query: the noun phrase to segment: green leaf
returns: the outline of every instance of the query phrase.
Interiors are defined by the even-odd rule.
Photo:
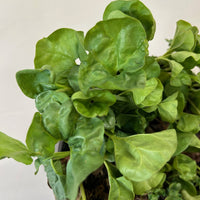
[[[138,105],[142,103],[148,96],[149,95],[155,90],[158,85],[158,80],[155,78],[151,78],[151,79],[146,81],[146,84],[144,88],[135,88],[131,90],[132,94],[133,94],[133,98],[136,105]]]
[[[200,100],[199,102],[200,96],[200,90],[198,89],[196,90],[190,90],[188,102],[189,104],[189,106],[191,110],[194,114],[198,114],[199,116],[200,112]]]
[[[46,172],[48,180],[48,182],[53,191],[56,198],[56,200],[62,200],[66,199],[67,195],[66,186],[66,177],[63,171],[63,167],[61,163],[61,161],[57,161],[49,160],[50,159],[42,161],[42,163]]]
[[[190,75],[184,70],[183,70],[175,77],[171,77],[170,82],[171,85],[177,87],[181,87],[182,85],[186,85],[190,86],[192,83]]]
[[[192,82],[191,83],[191,78],[190,76],[181,64],[173,60],[172,60],[165,58],[160,57],[159,60],[160,61],[166,63],[167,63],[167,66],[168,64],[171,70],[171,76],[172,77],[168,77],[168,79],[170,78],[170,85],[176,87],[181,87],[183,85],[188,85],[190,86]]]
[[[192,26],[187,22],[183,20],[179,20],[177,23],[177,26],[175,34],[173,39],[169,50],[168,51],[168,52],[177,51],[191,51],[195,48],[196,44],[196,36],[197,28]]]
[[[200,53],[200,35],[196,35],[197,43],[196,41],[196,46],[194,50],[195,53]]]
[[[24,144],[17,140],[8,136],[5,134],[1,132],[0,133],[0,159],[1,159],[5,157],[12,158],[19,162],[21,162],[27,165],[31,164],[32,162],[31,153]]]
[[[175,61],[171,60],[169,60],[169,63],[171,68],[172,74],[171,72],[171,77],[174,78],[178,76],[182,71],[183,70],[183,66],[179,63]]]
[[[196,175],[197,165],[196,167],[196,162],[189,157],[183,154],[181,154],[176,156],[173,162],[173,167],[178,171],[179,175],[180,178],[186,181],[189,181],[194,179]]]
[[[146,76],[144,70],[140,70],[131,73],[123,71],[119,74],[117,75],[113,75],[106,70],[100,63],[91,63],[91,65],[89,64],[82,65],[80,66],[79,77],[79,86],[83,93],[87,93],[89,89],[96,88],[106,89],[113,90],[125,90],[135,88],[141,88],[145,86]]]
[[[107,115],[100,118],[104,123],[104,128],[108,130],[113,130],[115,127],[115,114],[114,113],[110,108],[109,111]]]
[[[161,75],[162,77],[159,78],[163,80],[163,81],[167,81],[169,78],[171,82],[171,79],[176,79],[177,76],[181,73],[184,68],[181,64],[173,60],[168,59],[164,57],[159,57],[158,59],[161,65],[161,68],[163,64],[164,68]],[[171,70],[171,73],[170,74],[166,72],[165,71],[165,70],[169,71],[168,66]],[[174,86],[176,86],[175,84]],[[163,77],[164,76],[166,77]]]
[[[84,42],[86,49],[90,52],[89,56],[94,58],[96,62],[101,63],[107,72],[115,76],[118,72],[124,71],[129,72],[134,72],[142,68],[144,64],[146,54],[148,53],[146,35],[144,30],[141,24],[138,20],[134,19],[124,18],[118,19],[113,19],[105,21],[102,21],[96,24],[92,29],[88,31]]]
[[[177,148],[175,154],[174,152],[174,156],[178,155],[188,148],[188,147],[190,144],[192,140],[192,134],[190,133],[186,133],[178,131],[177,132]]]
[[[76,93],[78,91],[80,90],[78,82],[79,67],[80,66],[74,66],[70,71],[68,76],[68,80],[70,85]]]
[[[143,68],[146,74],[147,80],[153,78],[157,78],[160,74],[160,66],[154,57],[152,57],[148,56],[147,58],[146,56],[145,64]]]
[[[181,184],[181,186],[182,190],[186,190],[189,194],[193,196],[197,195],[196,187],[195,186],[192,182],[193,181],[185,181],[181,179],[177,181]]]
[[[199,66],[200,64],[200,54],[197,54],[193,52],[184,51],[180,51],[178,52],[173,52],[175,53],[171,54],[172,58],[183,65],[185,69],[191,69],[196,66]]]
[[[120,173],[115,166],[108,162],[105,162],[105,165],[107,169],[108,173],[109,183],[110,185],[109,196],[108,200],[120,200],[124,199],[129,200],[133,200],[135,196],[133,189],[133,185],[132,185],[131,181],[130,181],[120,174]]]
[[[186,133],[177,131],[177,149],[174,155],[175,156],[180,154],[181,153],[186,150],[187,151],[191,149],[193,150],[194,149],[200,149],[200,141],[199,139],[195,134],[191,133]]]
[[[75,128],[76,122],[79,115],[78,114],[75,110],[71,101],[67,94],[62,92],[54,91],[46,91],[48,92],[44,92],[37,96],[36,101],[36,106],[41,113],[42,111],[42,121],[47,131],[54,137],[58,139],[65,140],[66,140],[72,135]]]
[[[155,89],[149,94],[139,106],[140,107],[146,107],[158,105],[161,102],[162,98],[163,90],[163,86],[159,79],[155,79],[157,80],[157,85]]]
[[[137,105],[141,108],[152,107],[154,107],[156,108],[151,111],[155,110],[158,107],[156,107],[161,101],[162,100],[163,86],[159,79],[153,78],[147,81],[146,82],[146,87],[142,88],[136,88],[131,90],[131,91],[133,94],[133,98],[136,104]]]
[[[176,200],[174,199],[179,200],[183,200],[181,197],[180,190],[181,192],[181,184],[177,182],[172,182],[169,186],[168,191],[168,195],[166,199],[164,200]]]
[[[197,115],[195,115],[187,113],[183,113],[177,125],[177,127],[180,131],[185,132],[196,133],[200,130],[200,126],[199,121],[200,123],[200,117]]]
[[[194,147],[200,149],[200,139],[195,135],[194,134],[191,138],[191,140],[189,144],[189,146]]]
[[[192,80],[200,84],[200,72],[196,73],[198,74],[192,74],[191,76]]]
[[[141,115],[139,113],[133,114],[126,114],[120,113],[116,118],[116,126],[120,128],[123,131],[130,134],[140,134],[145,132],[145,128],[147,127],[147,123],[145,118]]]
[[[184,199],[185,200],[200,200],[200,195],[194,196],[191,195],[185,190],[182,191],[182,195]]]
[[[49,105],[49,104],[57,102],[58,104],[62,104],[68,101],[70,101],[70,99],[67,94],[63,93],[65,92],[53,91],[46,91],[42,93],[36,97],[35,102],[36,108],[37,108],[39,112],[43,113],[45,110]]]
[[[166,178],[166,174],[164,173],[159,172],[155,174],[152,177],[145,181],[139,182],[134,182],[133,180],[132,184],[133,183],[134,190],[136,195],[142,195],[149,192],[151,190],[158,187],[160,185],[161,187]]]
[[[71,149],[70,154],[70,159],[67,165],[67,197],[71,200],[75,200],[76,198],[79,186],[85,179],[88,175],[94,171],[102,165],[104,160],[104,124],[100,119],[96,118],[89,119],[85,118],[80,118],[77,124],[77,128],[76,128],[74,136],[69,139],[68,143]]]
[[[54,153],[55,145],[58,141],[58,140],[53,137],[47,132],[43,126],[42,121],[41,115],[39,113],[35,113],[34,117],[30,126],[27,134],[26,141],[27,146],[31,152],[33,152],[39,156],[45,157],[49,157],[50,156]]]
[[[90,118],[98,116],[103,116],[107,115],[109,111],[109,107],[115,103],[116,99],[115,94],[114,96],[111,92],[104,90],[91,90],[86,97],[80,90],[72,95],[72,98],[73,104],[77,111],[82,115]]]
[[[117,167],[123,175],[133,181],[139,182],[144,181],[150,178],[154,174],[160,170],[172,156],[176,149],[177,142],[176,137],[176,132],[172,129],[167,130],[151,134],[145,134],[135,135],[127,137],[121,137],[111,136],[114,143],[115,151],[115,158]]]
[[[76,63],[76,59],[80,59],[80,61],[84,61],[86,59],[87,55],[84,48],[83,44],[84,36],[83,32],[73,30],[71,29],[63,28],[57,30],[50,35],[46,38],[44,38],[38,41],[36,45],[36,53],[34,63],[35,61],[35,68],[38,69],[40,68],[49,69],[54,76],[56,85],[58,85],[64,87],[69,87],[69,83],[67,77],[69,76],[71,69],[77,65]]]
[[[168,97],[158,105],[158,110],[162,120],[165,121],[172,123],[177,119],[178,111],[177,109],[178,105],[178,101],[176,100],[178,93],[174,93],[174,94]]]
[[[149,40],[153,39],[155,31],[156,25],[153,17],[150,11],[143,3],[138,0],[126,1],[119,0],[111,2],[106,8],[103,17],[104,20],[106,20],[110,19],[113,15],[112,13],[116,11],[122,11],[120,12],[124,13],[124,17],[129,16],[133,18],[133,19],[135,18],[139,20],[142,24],[146,32],[148,40]]]
[[[27,70],[22,70],[17,72],[16,75],[17,82],[20,88],[25,95],[29,97],[34,99],[39,94],[47,90],[54,90],[58,88],[53,84],[53,78],[49,70],[45,70],[39,69],[35,70],[29,69],[25,69]]]
[[[48,65],[53,67],[54,72],[58,73],[68,71],[74,66],[76,65],[75,61],[78,57],[79,58],[83,61],[86,57],[86,53],[83,46],[83,41],[84,37],[83,32],[73,30],[71,29],[63,28],[57,30],[50,35],[46,38],[44,38],[38,41],[36,45],[36,53],[34,63],[35,61],[35,68],[37,69],[41,68],[45,65]]]

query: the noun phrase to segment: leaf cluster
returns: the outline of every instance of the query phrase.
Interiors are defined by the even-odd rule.
[[[26,145],[0,132],[0,158],[8,157],[25,164],[32,164],[32,157],[36,157],[35,166],[38,171],[40,165],[44,165],[50,185],[53,190],[57,200],[76,200],[80,186],[83,200],[85,197],[82,183],[88,176],[102,165],[106,166],[110,186],[109,200],[133,200],[136,195],[148,194],[150,200],[157,200],[161,197],[167,200],[175,199],[188,200],[200,198],[200,170],[196,162],[185,153],[190,152],[197,152],[200,148],[200,142],[197,136],[200,129],[200,73],[195,73],[194,69],[200,66],[200,36],[196,27],[183,20],[178,21],[174,38],[170,41],[168,50],[162,57],[150,56],[148,50],[148,41],[153,39],[155,31],[155,21],[149,9],[140,0],[118,0],[110,3],[105,10],[102,20],[89,30],[85,36],[83,32],[65,28],[59,29],[46,38],[39,40],[36,46],[35,69],[28,69],[17,72],[16,77],[19,86],[25,95],[35,100],[35,104],[38,111],[34,116],[26,137]],[[69,151],[55,152],[55,145],[60,141],[64,141],[69,147]]]

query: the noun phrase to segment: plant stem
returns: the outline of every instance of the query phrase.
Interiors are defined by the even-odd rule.
[[[82,200],[86,200],[86,196],[85,191],[83,185],[83,183],[81,183],[80,188]]]
[[[116,95],[116,99],[119,101],[128,102],[128,99],[125,97],[121,97],[123,96]]]

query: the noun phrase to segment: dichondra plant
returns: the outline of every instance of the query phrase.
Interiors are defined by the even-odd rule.
[[[150,56],[148,50],[148,41],[153,39],[155,30],[155,22],[149,9],[139,0],[119,0],[109,3],[103,15],[103,20],[99,22],[84,35],[83,32],[65,28],[59,29],[46,38],[39,40],[36,46],[35,69],[28,69],[20,71],[16,74],[17,83],[25,95],[35,100],[35,104],[38,111],[34,116],[26,137],[26,145],[0,132],[0,158],[8,157],[25,164],[31,164],[34,156],[36,169],[43,165],[47,174],[48,180],[57,200],[76,200],[80,188],[82,200],[86,199],[83,181],[92,173],[103,165],[106,167],[109,181],[109,200],[133,200],[136,195],[147,195],[150,200],[164,199],[169,200],[195,200],[200,199],[200,169],[197,162],[192,157],[193,152],[200,152],[200,141],[197,136],[200,129],[200,73],[194,73],[194,68],[200,66],[200,36],[196,27],[183,20],[178,21],[174,37],[169,43],[169,48],[163,56]],[[69,146],[69,150],[55,153],[55,146],[59,141],[63,141]],[[63,162],[64,158],[68,162]]]

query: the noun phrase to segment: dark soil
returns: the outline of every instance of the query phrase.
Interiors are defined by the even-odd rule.
[[[85,189],[87,200],[106,200],[108,199],[109,189],[109,184],[107,172],[105,166],[103,165],[97,170],[87,177],[88,178],[84,181],[83,185]]]

